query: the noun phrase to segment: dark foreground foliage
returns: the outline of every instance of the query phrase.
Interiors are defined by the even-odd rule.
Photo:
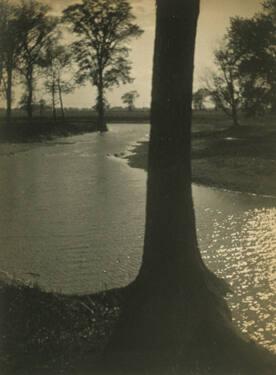
[[[1,333],[0,342],[0,375],[13,374],[49,374],[70,373],[75,369],[86,370],[97,366],[103,350],[107,342],[114,324],[117,320],[119,314],[122,297],[122,292],[115,290],[111,292],[104,292],[90,296],[66,296],[54,293],[45,292],[33,285],[25,285],[19,282],[14,282],[7,284],[2,284],[0,288],[0,328]]]
[[[44,374],[49,375],[68,374],[73,375],[104,374],[102,358],[106,346],[120,315],[121,310],[129,289],[116,289],[91,295],[77,296],[67,296],[55,293],[46,292],[34,285],[26,285],[19,281],[0,283],[0,375],[39,375]],[[262,359],[268,362],[268,371],[259,375],[273,374],[273,358],[264,350]],[[243,372],[241,363],[241,372],[233,374],[226,368],[222,375],[242,375],[248,372]],[[109,370],[113,365],[109,364]],[[113,374],[113,370],[107,374]]]

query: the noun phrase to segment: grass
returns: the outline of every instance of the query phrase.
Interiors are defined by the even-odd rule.
[[[88,110],[67,109],[65,121],[58,115],[57,121],[54,121],[50,112],[45,112],[42,117],[35,112],[32,123],[29,122],[24,112],[17,110],[13,112],[11,124],[5,127],[5,120],[4,111],[0,112],[0,142],[25,142],[42,141],[53,137],[73,135],[88,132],[96,131],[97,113],[92,110]],[[107,123],[149,123],[150,117],[150,113],[148,109],[140,109],[129,111],[120,109],[116,110],[107,110],[106,117]],[[225,117],[222,113],[209,111],[195,112],[194,116],[198,124],[198,129],[201,128],[206,132],[213,128],[214,124],[219,129],[229,127],[231,123],[229,119]]]
[[[120,307],[123,295],[119,289],[111,292],[104,292],[90,296],[68,296],[44,291],[35,285],[25,285],[18,281],[13,280],[0,284],[1,328],[0,351],[0,375],[16,374],[20,375],[39,374],[49,374],[70,373],[74,368],[90,369],[96,366],[120,313]]]
[[[60,119],[55,121],[49,118],[34,118],[31,124],[27,122],[25,118],[14,118],[9,126],[5,125],[4,121],[0,122],[0,142],[34,142],[41,141],[61,136],[68,136],[76,134],[86,133],[96,131],[96,122],[88,118],[84,118],[76,120],[74,118],[63,120]]]
[[[0,375],[91,375],[108,374],[102,371],[102,360],[104,351],[120,315],[127,289],[116,289],[92,295],[78,296],[68,296],[47,292],[34,285],[25,285],[19,281],[10,281],[0,284],[1,327],[0,354]],[[251,345],[253,354],[258,352],[258,356],[253,359],[263,370],[259,375],[272,375],[275,358],[269,351]],[[246,365],[243,372],[243,366],[241,362],[241,371],[234,373],[226,369],[221,375],[236,375],[249,374]]]
[[[266,195],[276,196],[276,117],[272,116],[262,120],[261,125],[257,125],[257,120],[251,123],[247,119],[240,128],[232,128],[226,118],[222,121],[215,117],[213,122],[211,115],[205,118],[206,123],[204,123],[204,117],[194,116],[192,147],[192,155],[193,181],[200,184],[244,192]],[[132,155],[127,157],[130,166],[147,170],[148,142],[141,142],[133,151]]]
[[[6,125],[4,113],[0,111],[0,142],[23,142],[42,141],[53,137],[64,136],[96,131],[97,115],[95,111],[91,110],[70,110],[66,110],[66,116],[63,120],[59,115],[54,122],[50,111],[41,116],[34,114],[31,124],[23,111],[14,111],[13,113],[11,122],[9,126]],[[149,111],[145,110],[126,111],[118,110],[107,111],[106,117],[107,123],[149,123]]]

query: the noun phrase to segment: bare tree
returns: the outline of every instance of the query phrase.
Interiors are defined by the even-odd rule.
[[[43,58],[45,67],[45,73],[46,77],[45,86],[47,92],[51,95],[52,101],[52,110],[54,119],[56,119],[57,115],[56,103],[58,102],[61,110],[62,118],[65,119],[65,114],[63,100],[63,95],[71,93],[75,87],[75,80],[71,77],[72,61],[72,53],[70,47],[65,47],[59,44],[58,44],[57,40],[53,39],[47,48],[45,54]]]
[[[129,49],[126,44],[131,38],[138,37],[142,34],[142,30],[138,25],[134,23],[135,19],[130,4],[125,0],[83,0],[80,4],[73,5],[64,10],[64,21],[71,25],[73,30],[77,34],[78,39],[73,45],[76,60],[79,64],[78,81],[81,83],[88,80],[97,88],[97,103],[96,107],[98,114],[98,130],[102,132],[107,130],[105,118],[105,94],[107,90],[121,83],[128,83],[132,81],[130,74],[131,66],[128,59]]]

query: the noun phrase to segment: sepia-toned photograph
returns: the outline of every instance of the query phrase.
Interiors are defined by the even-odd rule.
[[[276,0],[0,0],[0,375],[275,375],[276,369]]]

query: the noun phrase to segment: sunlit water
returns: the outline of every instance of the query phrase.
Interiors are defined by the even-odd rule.
[[[146,137],[149,129],[147,125],[112,125],[108,134],[88,134],[61,139],[41,144],[0,144],[0,257],[1,269],[18,278],[35,281],[44,288],[69,293],[90,293],[104,289],[126,285],[137,274],[141,260],[143,241],[146,173],[142,170],[130,168],[125,161],[109,155],[119,154],[136,141]],[[200,244],[205,259],[211,269],[228,280],[233,287],[234,293],[229,299],[236,320],[243,330],[268,347],[275,348],[275,298],[276,199],[220,191],[204,187],[194,186],[194,195]]]

